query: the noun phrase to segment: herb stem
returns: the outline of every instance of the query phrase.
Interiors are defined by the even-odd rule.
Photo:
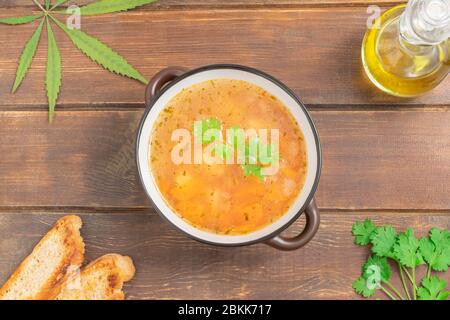
[[[380,285],[380,289],[391,299],[393,300],[397,300],[387,289]]]
[[[397,261],[398,266],[402,282],[404,290],[406,293],[408,300],[411,300],[411,298],[408,287],[407,286],[404,274],[403,268],[400,263],[400,262]]]
[[[414,286],[413,291],[414,300],[417,300],[416,289],[416,268],[414,268],[416,267],[412,268],[412,277]]]
[[[395,292],[394,293],[402,300],[406,300],[405,299],[400,293],[393,285],[393,284],[388,281],[385,281],[385,282],[391,290]]]
[[[404,269],[403,269],[405,273],[409,279],[412,284],[415,285],[414,281],[413,280],[411,275],[405,267]]]
[[[49,11],[51,11],[58,7],[66,2],[67,2],[67,0],[65,1],[61,1],[57,2],[54,6],[53,4],[53,8],[52,6]]]
[[[427,272],[427,278],[430,278],[431,274],[431,265],[428,265]]]

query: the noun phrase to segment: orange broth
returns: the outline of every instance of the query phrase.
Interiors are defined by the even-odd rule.
[[[151,153],[149,164],[159,190],[169,207],[186,221],[195,227],[218,234],[241,235],[258,230],[274,222],[287,212],[298,196],[304,184],[307,170],[307,152],[303,134],[296,121],[283,103],[263,89],[245,81],[226,79],[218,79],[200,83],[185,89],[171,99],[165,108],[159,115],[153,129],[150,143]],[[237,125],[244,129],[279,129],[279,170],[275,175],[267,176],[262,179],[251,175],[246,177],[239,164],[175,164],[171,159],[171,151],[178,141],[172,141],[171,136],[173,131],[180,128],[188,129],[192,133],[193,121],[212,118],[220,120],[223,130]]]

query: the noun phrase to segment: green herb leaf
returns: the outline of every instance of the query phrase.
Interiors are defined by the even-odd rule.
[[[398,260],[402,264],[408,267],[414,268],[419,265],[423,263],[423,260],[419,250],[419,246],[420,244],[418,239],[414,236],[414,232],[412,228],[408,228],[404,233],[399,234],[397,243],[394,246],[394,250],[395,256]]]
[[[375,224],[369,219],[364,220],[366,221],[361,222],[357,222],[353,225],[352,229],[352,233],[355,238],[355,244],[361,245],[365,245],[369,244],[370,240],[370,237],[372,233],[376,228]]]
[[[50,9],[51,0],[45,0],[45,9],[48,10]]]
[[[375,289],[369,289],[368,286],[368,280],[363,277],[361,277],[359,278],[353,282],[352,286],[355,291],[359,294],[365,297],[370,297],[374,295],[375,291]]]
[[[450,295],[450,291],[444,291],[447,285],[446,281],[436,276],[432,276],[429,278],[425,277],[422,281],[422,286],[418,290],[418,296],[419,300],[447,300]]]
[[[386,258],[386,257],[371,256],[363,266],[363,277],[367,279],[375,272],[379,272],[381,282],[382,281],[389,281],[391,277],[391,270]],[[377,271],[374,270],[376,269]]]
[[[429,265],[433,270],[440,271],[447,271],[450,263],[450,233],[446,230],[440,230],[434,227],[430,232],[430,237],[425,237],[420,240],[420,252],[424,259]]]
[[[38,45],[42,31],[44,20],[44,18],[38,27],[35,31],[32,36],[26,44],[19,60],[15,81],[13,85],[12,92],[16,92],[16,91],[21,84],[27,73],[30,67]]]
[[[219,143],[215,145],[214,144],[213,150],[215,154],[219,156],[225,161],[232,160],[233,150],[232,146],[225,143]]]
[[[432,228],[430,231],[430,238],[436,246],[449,247],[450,247],[450,232],[447,230],[440,230],[436,228]]]
[[[40,15],[32,15],[19,17],[1,18],[0,20],[0,24],[15,25],[25,24],[28,23],[32,22],[42,17],[42,14],[38,14]]]
[[[149,82],[121,56],[106,45],[95,38],[90,36],[83,32],[75,29],[71,30],[67,28],[64,24],[53,18],[55,22],[69,37],[76,47],[82,51],[86,55],[104,68],[114,73],[125,76],[140,81],[145,84]]]
[[[201,121],[196,121],[194,124],[193,131],[194,137],[196,137],[197,141],[201,142],[203,144],[208,144],[214,142],[214,137],[205,137],[206,130],[207,131],[211,129],[217,130],[221,130],[222,123],[217,119],[215,118],[208,118],[206,119],[202,119]]]
[[[372,252],[379,256],[384,257],[389,257],[394,258],[394,253],[393,248],[397,240],[397,234],[394,228],[390,224],[382,227],[378,228],[372,233],[371,238],[372,248]]]
[[[81,15],[97,15],[110,13],[130,10],[140,6],[146,5],[154,2],[157,0],[102,0],[86,5],[80,8],[81,10]]]
[[[254,164],[245,164],[241,165],[242,170],[243,169],[245,177],[246,175],[247,177],[252,175],[256,177],[261,180],[264,180],[264,176],[262,173],[262,167]]]
[[[69,0],[58,0],[54,6],[50,8],[52,9],[50,10],[52,10],[58,7],[68,1]],[[61,11],[60,13],[62,13]]]
[[[47,19],[48,43],[48,55],[47,59],[46,80],[46,87],[49,106],[49,121],[51,122],[53,118],[57,99],[59,94],[61,83],[61,58],[59,50],[50,24]]]

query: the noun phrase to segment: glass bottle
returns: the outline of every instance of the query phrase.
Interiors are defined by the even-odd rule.
[[[370,80],[380,89],[392,95],[403,97],[414,97],[427,92],[437,86],[446,76],[450,70],[450,0],[409,0],[408,5],[400,5],[392,8],[379,17],[365,35],[362,47],[362,59],[364,68]]]

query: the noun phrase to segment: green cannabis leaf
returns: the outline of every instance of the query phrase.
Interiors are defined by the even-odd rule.
[[[14,93],[18,88],[22,82],[30,66],[38,45],[42,31],[44,20],[42,20],[34,33],[30,39],[25,46],[19,61],[18,68],[17,68],[15,81],[13,85],[12,92]]]
[[[0,24],[15,25],[26,24],[34,21],[42,17],[44,15],[31,15],[27,16],[17,17],[4,18],[0,19]]]
[[[47,19],[48,43],[48,53],[46,75],[46,87],[49,105],[49,121],[51,122],[53,118],[56,102],[58,97],[61,84],[61,58],[59,50],[50,24]]]
[[[61,82],[61,56],[52,27],[52,23],[64,31],[75,46],[89,58],[107,70],[119,75],[128,77],[146,84],[148,83],[144,76],[132,66],[120,55],[99,40],[79,30],[69,28],[62,22],[55,17],[54,14],[65,14],[65,11],[55,11],[55,9],[69,0],[56,0],[58,1],[44,0],[42,5],[36,0],[32,0],[39,8],[43,13],[18,17],[0,18],[0,24],[11,25],[17,25],[30,23],[35,21],[41,19],[40,23],[30,38],[25,45],[19,60],[14,83],[12,87],[12,92],[15,93],[22,83],[31,65],[40,41],[44,22],[47,21],[46,25],[48,42],[47,55],[46,80],[45,80],[49,109],[49,121],[51,122],[53,118],[57,100],[60,92]],[[82,15],[94,15],[124,11],[155,2],[157,0],[99,0],[99,1],[80,7]]]
[[[103,0],[80,7],[81,11],[81,15],[97,15],[128,10],[151,3],[157,1],[155,0]]]
[[[58,20],[54,19],[55,23],[67,34],[76,47],[95,62],[99,64],[104,68],[114,73],[140,81],[145,84],[147,84],[147,80],[135,69],[121,56],[104,44],[95,38],[90,36],[79,30],[74,29],[72,30],[68,28]]]
[[[53,10],[63,4],[69,0],[58,0],[53,7],[52,6],[50,10]],[[60,13],[64,13],[62,12],[57,12]]]
[[[409,228],[403,233],[397,234],[394,228],[390,225],[377,227],[369,218],[364,221],[353,223],[352,233],[355,238],[355,244],[364,245],[370,244],[375,255],[370,256],[362,268],[362,275],[352,283],[353,290],[364,297],[372,297],[378,288],[390,298],[394,300],[398,298],[413,300],[445,300],[450,296],[450,292],[445,290],[447,283],[437,276],[432,275],[432,271],[447,271],[450,264],[450,234],[448,230],[431,229],[428,237],[421,238],[420,240],[415,237],[413,229]],[[391,269],[388,261],[393,261],[398,265],[399,273],[406,296],[404,297],[390,281],[391,275]],[[419,287],[416,282],[416,268],[422,264],[427,264],[427,272]],[[406,279],[411,283],[409,287]]]

